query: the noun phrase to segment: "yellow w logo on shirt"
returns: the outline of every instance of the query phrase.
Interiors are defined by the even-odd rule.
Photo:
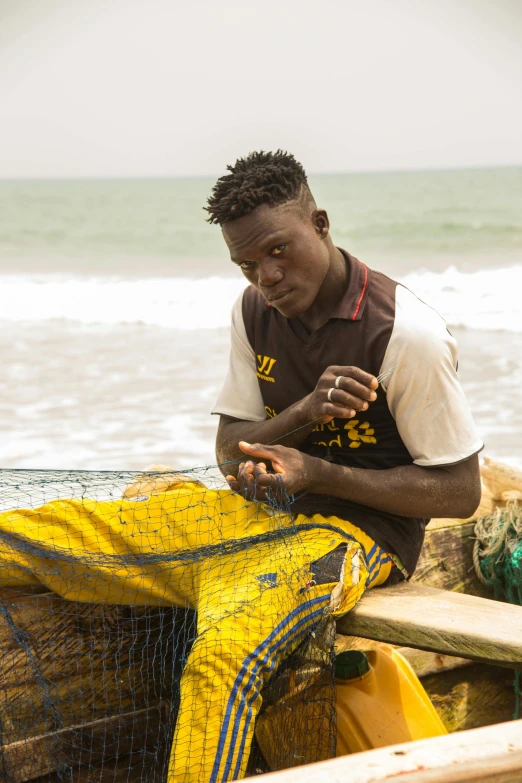
[[[269,377],[274,365],[277,360],[267,356],[257,355],[257,357],[259,364],[257,368],[257,377],[267,381],[274,382],[274,378]]]

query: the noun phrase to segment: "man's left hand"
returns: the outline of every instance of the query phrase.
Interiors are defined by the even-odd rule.
[[[284,493],[290,495],[308,488],[312,467],[312,458],[295,449],[282,446],[267,446],[260,444],[250,444],[244,441],[240,441],[239,446],[242,451],[250,457],[261,460],[267,460],[271,461],[274,473],[268,473],[265,461],[257,462],[248,460],[240,464],[237,478],[229,474],[226,479],[231,489],[246,496],[248,499],[262,501],[272,498],[283,501]]]

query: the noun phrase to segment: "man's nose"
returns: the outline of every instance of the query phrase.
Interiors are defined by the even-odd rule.
[[[264,261],[259,265],[259,285],[262,287],[269,287],[275,285],[283,279],[283,273],[278,267],[276,260]]]

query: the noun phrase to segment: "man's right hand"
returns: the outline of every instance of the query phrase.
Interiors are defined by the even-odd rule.
[[[305,415],[309,422],[321,419],[324,424],[334,418],[353,418],[357,411],[365,411],[371,402],[375,400],[377,396],[375,391],[378,387],[377,379],[372,375],[367,373],[356,367],[342,366],[329,366],[320,378],[314,391],[303,400]]]

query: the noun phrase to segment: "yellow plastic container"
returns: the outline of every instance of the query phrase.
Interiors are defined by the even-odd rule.
[[[378,649],[366,652],[350,651],[338,654],[336,661],[337,756],[410,741],[448,734],[423,687],[407,661],[394,649],[386,645],[380,645]]]

